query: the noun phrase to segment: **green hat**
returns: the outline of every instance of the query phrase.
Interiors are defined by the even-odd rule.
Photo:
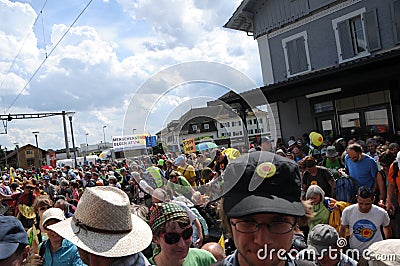
[[[157,203],[155,204],[154,205],[154,209],[151,211],[150,216],[150,226],[153,233],[161,226],[171,220],[182,217],[188,217],[188,216],[185,210],[181,207],[173,203]]]

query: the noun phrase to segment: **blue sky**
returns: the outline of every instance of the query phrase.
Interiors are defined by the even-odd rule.
[[[134,133],[141,133],[142,124],[153,135],[172,119],[176,119],[192,105],[204,106],[207,99],[215,99],[227,92],[226,88],[201,82],[166,88],[161,96],[150,88],[145,92],[153,98],[134,97],[137,90],[148,79],[157,77],[157,73],[178,64],[196,61],[215,62],[237,70],[252,79],[258,87],[262,85],[257,42],[244,33],[222,28],[240,3],[240,0],[175,0],[171,1],[155,0],[125,0],[93,1],[29,83],[27,83],[39,66],[89,1],[70,0],[66,1],[49,0],[21,1],[0,0],[0,110],[2,114],[72,111],[76,112],[73,120],[76,145],[83,144],[87,132],[89,144],[96,144],[103,140],[103,126],[106,125],[106,138],[109,142],[112,136],[121,135],[128,107],[133,105],[141,110],[151,110],[146,107],[152,99],[160,98],[159,104],[153,104],[150,114],[131,114],[130,127],[139,129]],[[35,141],[32,131],[39,131],[39,145],[44,149],[65,147],[60,116],[45,119],[15,120],[8,123],[8,134],[0,134],[0,145],[13,149],[16,141],[21,146]],[[204,71],[200,68],[189,71]],[[45,3],[43,13],[39,12]],[[15,58],[15,63],[10,67]]]

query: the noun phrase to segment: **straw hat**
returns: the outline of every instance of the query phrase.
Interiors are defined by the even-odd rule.
[[[70,241],[78,247],[92,254],[107,257],[120,257],[130,255],[141,251],[148,247],[152,239],[152,233],[149,225],[137,216],[131,213],[129,198],[122,190],[108,186],[87,188],[78,204],[77,208],[73,217],[52,225],[48,227],[64,238]]]

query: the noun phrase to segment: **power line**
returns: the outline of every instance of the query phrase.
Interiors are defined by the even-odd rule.
[[[51,50],[46,57],[39,66],[34,72],[25,85],[21,90],[13,101],[9,106],[5,112],[6,114],[15,103],[21,95],[32,80],[36,75],[41,68],[53,52],[75,24],[77,21],[86,10],[92,2],[94,0],[90,0],[84,8],[79,14],[68,28],[66,32],[62,35],[58,41]]]
[[[17,54],[14,58],[11,65],[10,66],[5,76],[0,85],[0,89],[2,88],[8,76],[8,75],[11,71],[11,70],[15,63],[24,46],[25,46],[25,43],[29,36],[30,36],[31,32],[29,31],[21,45],[21,46]],[[42,12],[47,3],[47,0],[45,0],[45,2],[42,7],[34,22],[33,26],[35,26],[39,18],[42,14]],[[6,111],[5,112],[6,114]]]

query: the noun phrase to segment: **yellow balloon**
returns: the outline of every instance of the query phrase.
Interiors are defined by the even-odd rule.
[[[313,134],[311,138],[312,144],[318,147],[318,146],[322,145],[323,141],[323,136],[321,134],[317,133],[316,133],[314,134]]]
[[[313,135],[317,134],[317,132],[312,132],[309,134],[309,138],[312,139]]]

